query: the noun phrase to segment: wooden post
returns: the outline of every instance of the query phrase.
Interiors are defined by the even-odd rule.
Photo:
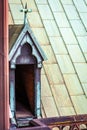
[[[40,80],[41,74],[41,68],[36,68],[35,73],[35,115],[37,118],[41,116],[41,78]]]
[[[8,130],[9,128],[9,78],[8,63],[8,0],[0,0],[0,130]]]
[[[15,117],[15,109],[16,111],[15,104],[15,66],[16,65],[12,64],[10,66],[10,75],[9,73],[10,77],[10,84],[9,82],[10,86],[10,107],[12,114],[13,117]]]

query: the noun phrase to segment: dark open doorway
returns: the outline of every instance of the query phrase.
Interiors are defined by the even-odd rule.
[[[35,102],[33,101],[35,101],[35,97],[34,92],[35,94],[34,89],[34,67],[33,63],[32,65],[25,65],[21,64],[23,65],[16,65],[15,76],[15,89],[16,105],[16,118],[23,117],[30,117],[34,115]]]

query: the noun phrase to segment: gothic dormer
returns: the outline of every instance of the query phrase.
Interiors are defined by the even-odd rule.
[[[9,36],[10,38],[9,43],[10,41],[9,48],[10,46],[9,53],[10,72],[10,106],[13,117],[17,119],[18,120],[19,118],[23,118],[23,119],[27,117],[27,119],[33,118],[41,116],[41,80],[40,82],[42,64],[43,60],[46,60],[46,57],[38,42],[33,33],[27,22],[26,24],[22,25],[9,25]]]

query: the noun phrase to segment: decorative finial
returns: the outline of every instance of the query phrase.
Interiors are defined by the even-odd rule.
[[[28,9],[27,6],[27,2],[25,5],[25,8],[24,8],[19,11],[24,12],[24,25],[28,23],[27,16],[28,11],[29,13],[32,12],[32,9]]]

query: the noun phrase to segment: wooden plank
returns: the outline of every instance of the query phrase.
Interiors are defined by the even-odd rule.
[[[80,48],[79,45],[67,45],[68,50],[70,55],[73,62],[85,62],[85,60],[82,53]]]
[[[57,60],[61,70],[63,74],[66,73],[75,73],[73,65],[70,59],[69,55],[56,55]]]
[[[42,19],[53,19],[53,17],[50,9],[48,5],[38,5],[39,12],[40,14]]]
[[[16,1],[11,0],[7,1],[10,3],[8,4],[12,3],[15,4],[13,3],[17,4],[21,4],[21,1],[19,0],[14,0]]]
[[[51,84],[62,84],[63,82],[62,76],[59,69],[57,64],[44,64],[45,71],[49,82]]]
[[[85,95],[82,95],[78,96],[71,96],[73,104],[78,115],[79,114],[87,114],[87,99]]]
[[[10,8],[14,21],[17,20],[22,21],[22,24],[24,20],[23,13],[19,11],[23,8],[21,4],[9,4]],[[17,11],[14,11],[15,10]]]
[[[87,63],[87,53],[85,55],[84,53],[86,60]]]
[[[65,44],[78,44],[78,43],[73,32],[71,28],[60,28],[60,31],[65,42]]]
[[[68,90],[70,95],[75,95],[73,96],[78,95],[84,94],[79,80],[76,74],[64,74],[63,77],[64,75],[64,79]]]
[[[43,66],[41,70],[41,75],[44,75],[45,74]]]
[[[10,10],[9,12],[9,24],[13,24],[13,21]]]
[[[79,19],[79,16],[77,11],[74,5],[73,4],[71,5],[64,5],[64,8],[67,15],[69,19],[69,20],[73,20],[76,19],[74,20]]]
[[[87,12],[83,13],[80,13],[80,15],[81,19],[84,24],[87,30]]]
[[[87,34],[87,33],[81,20],[71,20],[70,22],[72,27],[74,31],[77,36],[82,36]]]
[[[55,104],[53,97],[42,97],[42,101],[45,112],[47,117],[53,117],[58,116],[58,112],[56,107]]]
[[[81,36],[77,37],[81,48],[84,53],[87,53],[87,36]]]
[[[42,118],[46,118],[46,116],[43,106],[41,101],[41,112]]]
[[[87,98],[87,83],[82,83],[83,89],[86,96]]]
[[[61,0],[62,4],[73,4],[72,0]]]
[[[49,44],[49,40],[48,39],[44,28],[32,28],[32,30],[35,36],[41,45],[48,45]]]
[[[74,66],[75,64],[76,71],[79,77],[81,82],[84,83],[86,83],[87,81],[87,63],[75,63]]]
[[[37,4],[47,4],[47,0],[35,0]]]
[[[41,96],[52,96],[50,87],[48,82],[47,79],[46,75],[42,75],[41,78]]]
[[[27,0],[27,6],[29,10],[31,7],[32,11],[37,11],[37,8],[35,3],[34,0],[30,1],[32,0]],[[21,1],[23,4],[24,7],[26,3],[26,0],[21,0]]]
[[[54,12],[54,16],[58,26],[61,27],[70,27],[69,23],[66,16],[64,12]]]
[[[80,12],[87,12],[87,7],[84,1],[82,0],[81,1],[77,0],[73,0],[74,3],[79,13]]]
[[[51,85],[51,87],[55,101],[58,108],[61,107],[72,107],[72,104],[67,90],[64,84],[60,85]]]
[[[40,27],[38,28],[43,27],[43,24],[42,23],[38,12],[31,12],[33,13],[29,13],[28,16],[29,23],[31,27]]]
[[[50,63],[56,63],[55,55],[54,54],[52,49],[50,45],[45,45],[47,46],[42,46],[42,48],[44,51],[46,55],[47,59],[48,60],[44,61],[45,64]]]
[[[63,41],[61,37],[48,37],[50,38],[50,42],[54,51],[55,54],[67,54],[67,51]]]
[[[62,5],[61,4],[59,0],[49,0],[48,2],[53,12],[63,11]]]
[[[72,107],[59,107],[59,111],[61,116],[68,116],[71,115],[69,116],[74,115],[76,114],[74,108]]]
[[[60,36],[59,31],[56,24],[55,20],[43,20],[43,23],[47,32],[48,36]]]

